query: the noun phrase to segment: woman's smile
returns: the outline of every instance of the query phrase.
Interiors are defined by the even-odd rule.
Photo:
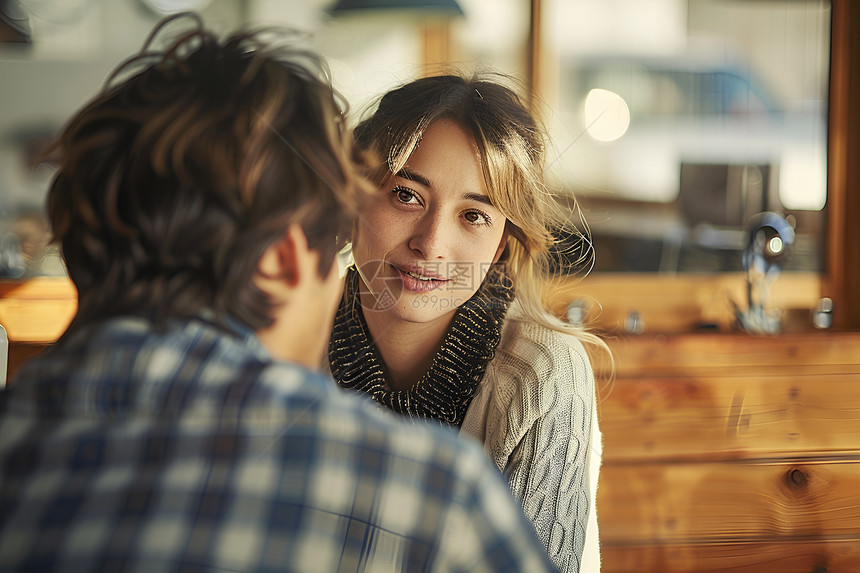
[[[407,271],[394,266],[393,268],[399,273],[404,289],[413,292],[420,293],[429,292],[449,283],[450,280],[431,277],[425,275],[419,272]]]

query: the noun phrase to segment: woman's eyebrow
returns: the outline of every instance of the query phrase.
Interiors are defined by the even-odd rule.
[[[463,198],[467,200],[479,202],[486,205],[494,207],[490,199],[487,195],[476,193],[467,193],[463,195]]]
[[[409,170],[405,168],[403,168],[394,175],[412,181],[414,181],[424,186],[428,187],[432,187],[431,183],[427,178],[420,174]]]

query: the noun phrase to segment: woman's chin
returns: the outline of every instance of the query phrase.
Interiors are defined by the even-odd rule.
[[[375,308],[368,308],[365,304],[364,309],[365,315],[369,312],[384,312],[388,318],[404,322],[424,324],[443,319],[450,320],[457,308],[468,299],[460,296],[446,296],[436,290],[424,293],[416,293],[409,291],[404,291],[398,300],[386,304],[382,298],[374,298]]]

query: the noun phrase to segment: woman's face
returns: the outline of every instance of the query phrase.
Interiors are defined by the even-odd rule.
[[[392,175],[380,191],[377,199],[362,213],[353,245],[353,254],[362,279],[362,301],[365,312],[387,312],[392,318],[419,323],[450,319],[455,311],[477,291],[492,263],[497,261],[505,245],[505,217],[490,203],[474,138],[452,121],[443,119],[435,122],[426,129],[420,142],[401,171]]]

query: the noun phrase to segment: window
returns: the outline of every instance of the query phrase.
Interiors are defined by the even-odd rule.
[[[596,272],[714,272],[743,271],[742,254],[749,242],[748,224],[758,212],[771,211],[783,214],[796,232],[782,266],[787,270],[819,272],[824,268],[827,118],[831,2],[795,0],[786,2],[715,0],[547,0],[543,2],[544,59],[553,62],[541,87],[546,96],[556,153],[551,166],[552,182],[578,197],[591,225],[597,251]]]

